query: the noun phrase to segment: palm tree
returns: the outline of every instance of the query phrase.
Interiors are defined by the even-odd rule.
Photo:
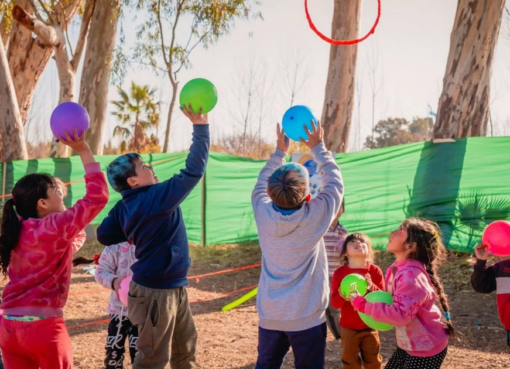
[[[141,144],[144,140],[147,130],[152,127],[157,127],[159,124],[159,108],[160,102],[155,100],[154,96],[156,91],[148,86],[139,86],[132,81],[130,95],[119,86],[116,87],[120,96],[120,100],[112,101],[117,110],[112,113],[121,123],[115,127],[113,132],[115,136],[119,136],[124,138],[123,146],[131,148],[138,152],[141,148]],[[131,144],[127,145],[127,141],[131,136]]]

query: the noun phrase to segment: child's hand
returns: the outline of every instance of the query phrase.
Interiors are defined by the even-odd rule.
[[[351,304],[353,304],[356,298],[360,296],[362,296],[356,291],[352,293],[349,296],[349,302],[350,300]]]
[[[65,133],[65,139],[59,135],[58,139],[64,144],[68,146],[77,153],[79,154],[90,150],[89,146],[85,140],[85,130],[81,130],[81,136],[79,137],[77,133],[77,129],[75,128],[73,129],[74,139],[72,139],[67,131]]]
[[[277,148],[287,154],[289,149],[290,144],[289,139],[285,134],[281,128],[280,124],[278,122],[277,127]]]
[[[323,142],[323,135],[324,133],[322,127],[320,126],[320,122],[315,123],[314,120],[311,121],[312,125],[312,131],[311,133],[306,125],[305,126],[305,130],[308,136],[308,140],[301,138],[301,142],[304,144],[311,150],[318,144]]]
[[[481,244],[475,247],[475,255],[477,259],[486,261],[488,258],[488,245]]]
[[[202,107],[199,108],[198,114],[195,114],[192,108],[192,104],[189,104],[187,108],[186,105],[181,105],[181,109],[186,117],[188,117],[193,124],[201,125],[204,124],[208,124],[207,119],[207,114],[203,115],[202,114]]]
[[[123,279],[126,278],[125,276],[123,277],[119,277],[115,278],[112,284],[113,284],[113,288],[115,293],[116,293],[117,297],[119,297],[118,290],[119,292],[120,285]]]
[[[367,290],[371,291],[373,286],[373,282],[372,282],[370,274],[367,273],[365,276],[365,278],[367,282]]]

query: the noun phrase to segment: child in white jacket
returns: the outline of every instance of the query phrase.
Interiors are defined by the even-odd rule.
[[[132,274],[130,268],[132,264],[136,261],[135,254],[135,246],[127,242],[105,247],[99,259],[95,277],[96,281],[104,287],[112,290],[107,308],[107,312],[110,314],[111,318],[108,328],[108,335],[106,343],[106,357],[104,363],[104,369],[122,369],[124,358],[126,337],[128,342],[131,360],[133,362],[137,351],[136,344],[138,337],[138,329],[132,324],[128,318],[128,311],[127,307],[123,305],[118,296],[118,290],[122,279]]]

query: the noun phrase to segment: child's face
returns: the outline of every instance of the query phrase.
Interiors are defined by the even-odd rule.
[[[406,243],[408,236],[406,229],[401,225],[399,228],[391,232],[388,244],[386,248],[388,252],[395,254],[401,253],[406,251]]]
[[[157,178],[154,174],[153,169],[141,160],[137,160],[135,165],[135,169],[137,176],[129,178],[129,183],[132,188],[141,187],[155,184],[159,182]]]
[[[361,257],[365,258],[368,256],[369,252],[369,247],[367,243],[359,239],[355,239],[350,241],[347,243],[347,248],[346,253],[348,258],[357,257]]]
[[[39,199],[37,206],[38,208],[38,213],[40,217],[43,217],[50,214],[55,213],[63,213],[66,209],[63,200],[63,194],[60,186],[56,185],[56,186],[47,188],[47,199]]]

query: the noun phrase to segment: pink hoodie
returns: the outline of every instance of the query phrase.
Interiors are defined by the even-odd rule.
[[[442,314],[436,303],[436,294],[424,265],[416,260],[408,259],[403,261],[396,262],[388,268],[386,275],[386,284],[388,292],[393,293],[393,303],[390,307],[384,303],[369,303],[362,297],[356,298],[353,305],[355,309],[370,316],[376,320],[396,326],[397,345],[411,356],[426,357],[435,356],[444,350],[448,344],[448,336],[445,330],[445,326],[441,320]],[[394,280],[392,271],[395,267]]]
[[[8,270],[9,282],[4,289],[1,307],[6,315],[22,315],[48,317],[63,317],[63,308],[67,300],[71,277],[72,265],[72,255],[83,243],[85,239],[84,228],[98,215],[108,202],[108,189],[104,174],[101,172],[99,163],[90,163],[85,166],[86,195],[73,206],[61,213],[54,213],[42,218],[22,220],[22,226],[18,243],[11,254],[11,260]]]

